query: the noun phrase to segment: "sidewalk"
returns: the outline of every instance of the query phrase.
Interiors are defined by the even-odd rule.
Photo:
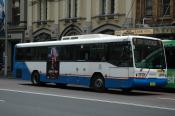
[[[7,75],[7,77],[4,77],[4,71],[2,69],[0,72],[0,78],[14,78],[13,75],[13,73],[12,72],[8,72]]]

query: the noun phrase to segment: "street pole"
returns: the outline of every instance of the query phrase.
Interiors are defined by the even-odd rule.
[[[8,34],[7,30],[8,32],[7,25],[7,6],[8,0],[3,1],[5,2],[5,48],[4,61],[5,59],[4,66],[4,77],[7,77],[7,69],[8,65],[8,61],[7,57],[8,58],[7,56],[8,52],[7,54],[8,50],[7,51],[8,47],[8,39],[7,41],[8,37],[7,34]]]

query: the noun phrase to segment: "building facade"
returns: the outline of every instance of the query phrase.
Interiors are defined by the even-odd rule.
[[[137,14],[136,17],[136,22],[146,23],[150,25],[151,26],[170,26],[175,25],[174,19],[175,17],[175,1],[173,0],[137,0],[136,4],[137,2],[136,9],[137,9],[136,14]]]
[[[12,67],[12,59],[13,49],[15,44],[21,42],[29,42],[46,41],[50,41],[59,39],[63,36],[72,35],[76,35],[92,33],[98,33],[113,34],[116,30],[132,28],[149,28],[153,29],[153,33],[151,36],[162,38],[175,39],[175,1],[173,0],[8,0],[8,48],[8,61],[10,65],[9,67]],[[1,42],[1,48],[5,48],[2,40]],[[1,60],[3,55],[1,51]]]
[[[124,26],[129,27],[134,22],[133,15],[134,17],[134,12],[135,11],[131,10],[134,6],[132,2],[136,0],[28,0],[28,5],[27,3],[28,8],[27,25],[27,29],[25,35],[25,39],[27,42],[30,41],[44,41],[51,40],[60,39],[60,37],[70,35],[76,35],[92,33],[101,33],[114,34],[115,30],[117,30]]]
[[[145,28],[152,28],[153,30],[153,36],[164,39],[175,39],[175,1],[173,0],[137,0],[136,5],[136,27]]]
[[[25,42],[51,41],[55,40],[59,40],[62,36],[77,35],[93,33],[114,34],[116,30],[127,29],[139,28],[146,29],[152,29],[154,33],[149,35],[155,37],[173,39],[175,38],[175,0],[6,0],[8,8],[7,11],[8,42],[8,64],[9,70],[13,70],[13,50],[16,43]],[[0,63],[4,62],[5,37],[0,37]]]
[[[95,33],[114,34],[115,30],[118,30],[124,27],[128,28],[134,26],[135,22],[135,6],[136,0],[6,0],[8,8],[7,13],[7,18],[8,42],[8,67],[9,71],[13,70],[13,53],[14,47],[16,43],[27,42],[49,41],[58,40],[63,36],[76,35]],[[0,43],[1,50],[0,57],[2,64],[4,61],[4,54],[5,38],[0,38]]]
[[[25,31],[27,28],[27,0],[5,0],[4,6],[4,8],[6,3],[7,8],[5,12],[5,19],[7,22],[7,38],[6,38],[4,34],[4,36],[0,36],[0,63],[1,65],[4,64],[5,60],[4,56],[5,54],[5,39],[7,39],[7,54],[8,71],[10,72],[12,71],[13,63],[13,58],[14,48],[15,44],[22,42],[24,42],[25,36]],[[4,29],[6,29],[5,27],[4,25]],[[5,11],[5,8],[4,9]]]

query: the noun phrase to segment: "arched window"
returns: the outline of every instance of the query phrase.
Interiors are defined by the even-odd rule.
[[[39,35],[35,36],[33,40],[34,42],[47,41],[51,41],[51,35],[46,33],[40,33]]]

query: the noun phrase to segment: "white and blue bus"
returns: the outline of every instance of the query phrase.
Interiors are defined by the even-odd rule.
[[[17,78],[21,78],[27,80],[31,80],[34,85],[38,85],[46,83],[55,83],[59,85],[73,84],[84,85],[92,88],[96,90],[102,90],[105,88],[119,88],[125,90],[129,90],[138,87],[160,87],[165,86],[167,82],[166,73],[166,61],[165,57],[164,48],[161,40],[155,38],[140,36],[119,36],[100,34],[88,34],[90,35],[68,36],[62,37],[62,40],[55,41],[41,42],[21,43],[16,45],[14,61],[14,74]]]

